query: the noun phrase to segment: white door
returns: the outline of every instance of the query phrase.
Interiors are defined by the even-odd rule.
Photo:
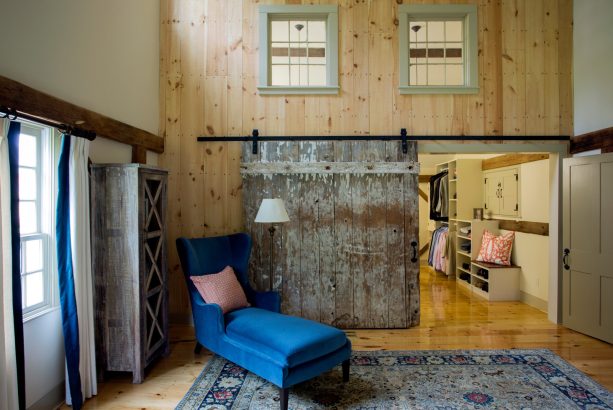
[[[613,343],[613,154],[605,154],[596,156],[564,159],[563,234],[563,323],[567,327],[600,339]]]

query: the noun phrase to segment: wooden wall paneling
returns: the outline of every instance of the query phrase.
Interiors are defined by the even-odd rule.
[[[355,2],[352,8],[353,22],[353,126],[355,134],[367,134],[369,130],[369,79],[368,75],[369,71],[369,21],[368,17],[369,9],[369,4],[365,1]]]
[[[537,134],[541,131],[545,131],[545,88],[544,83],[545,57],[544,46],[545,38],[543,25],[544,23],[544,6],[543,1],[530,2],[530,8],[526,13],[526,121],[526,134]]]
[[[389,250],[387,246],[386,212],[387,208],[386,176],[381,175],[372,175],[364,178],[369,181],[368,186],[368,191],[369,202],[367,207],[368,211],[368,225],[366,230],[368,237],[368,255],[370,267],[370,271],[368,275],[370,292],[368,322],[368,327],[379,328],[388,327],[388,306],[390,302],[389,291],[390,281],[388,267]]]
[[[351,175],[352,197],[352,238],[350,252],[353,281],[354,322],[356,325],[369,322],[370,305],[373,301],[373,297],[367,274],[371,272],[370,257],[367,253],[369,248],[368,235],[368,223],[369,225],[367,205],[369,198],[369,189],[366,178],[355,175]],[[354,150],[354,160],[356,160],[356,153]]]
[[[164,102],[165,112],[161,117],[163,124],[161,132],[165,139],[165,152],[160,157],[160,164],[169,171],[168,184],[168,238],[169,294],[169,307],[173,315],[179,316],[187,314],[189,307],[189,301],[178,257],[174,243],[177,237],[183,235],[181,211],[181,186],[183,182],[183,176],[181,172],[181,146],[182,142],[181,133],[181,120],[182,116],[181,103],[181,82],[182,78],[181,61],[181,43],[177,33],[181,31],[179,14],[182,7],[179,3],[166,0],[160,4],[166,23],[161,26],[161,36],[167,39],[163,43],[168,47],[160,55],[165,56],[161,69],[163,77]],[[187,117],[188,113],[183,114]]]
[[[572,86],[573,48],[569,45],[573,44],[573,0],[558,0],[558,70],[560,109],[559,113],[560,117],[560,123],[559,130],[562,135],[574,135],[573,109],[573,91]]]
[[[227,220],[227,207],[224,202],[227,195],[226,177],[228,154],[228,144],[222,142],[202,144],[208,147],[205,151],[206,158],[205,165],[205,194],[206,206],[204,207],[205,233],[210,236],[223,234],[226,230]],[[227,135],[227,76],[207,76],[204,81],[205,85],[204,105],[206,114],[205,119],[205,129],[207,135]]]
[[[481,9],[485,22],[483,29],[483,41],[482,45],[484,65],[483,77],[484,81],[485,127],[485,135],[500,135],[502,132],[502,82],[500,81],[502,70],[502,65],[501,56],[502,52],[501,35],[501,5],[500,0],[481,0],[485,2]]]
[[[544,22],[543,26],[544,36],[544,68],[543,73],[544,99],[545,129],[548,135],[560,135],[560,90],[559,83],[558,54],[559,46],[558,42],[559,34],[558,0],[544,0]]]
[[[230,11],[227,7],[232,6],[237,9],[238,4],[225,1],[206,1],[207,34],[208,42],[206,52],[206,76],[225,76],[228,72],[228,52],[227,48],[228,26],[227,16]]]
[[[504,111],[503,116],[503,135],[524,135],[526,122],[525,117],[526,110],[525,103],[525,0],[502,0],[502,42],[502,95]]]
[[[419,222],[418,195],[414,195],[418,190],[418,174],[406,174],[403,179],[404,207],[404,238],[405,250],[404,255],[406,298],[407,326],[411,327],[419,325],[420,317],[419,263],[419,255],[417,262],[411,262],[412,250],[410,244],[413,240],[417,242],[417,250],[419,250]],[[409,158],[417,158],[417,142],[409,142]]]
[[[301,182],[300,186],[301,190],[300,196],[302,199],[300,205],[300,245],[302,249],[310,251],[300,253],[300,264],[301,292],[305,297],[302,298],[302,316],[306,318],[319,321],[320,319],[320,268],[319,264],[320,260],[320,253],[317,226],[317,204],[319,193],[316,189],[316,184],[315,180],[322,176],[305,175],[301,177]]]
[[[334,204],[334,175],[323,175],[319,177],[324,180],[318,184],[319,197],[318,204],[318,224],[316,232],[319,242],[319,278],[320,282],[319,286],[320,302],[320,320],[324,323],[331,324],[335,323],[336,315],[336,286],[335,263],[336,255],[334,245],[334,227],[335,223]]]

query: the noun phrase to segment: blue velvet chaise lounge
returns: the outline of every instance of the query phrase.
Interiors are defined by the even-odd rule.
[[[247,234],[240,233],[226,236],[193,239],[179,238],[176,243],[190,297],[196,336],[196,353],[200,352],[202,346],[269,381],[280,388],[280,409],[287,409],[290,387],[314,377],[342,363],[343,380],[348,381],[351,344],[344,332],[336,328],[301,318],[280,314],[280,295],[276,292],[257,292],[250,286],[248,278],[248,263],[251,251],[251,239]],[[189,277],[219,272],[227,266],[233,268],[251,306],[223,314],[219,305],[205,303]]]

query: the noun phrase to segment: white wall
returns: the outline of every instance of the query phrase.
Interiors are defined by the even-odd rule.
[[[547,305],[549,290],[549,255],[550,237],[546,236],[516,232],[512,255],[512,263],[521,267],[520,286],[523,301],[542,310],[547,310]],[[542,160],[519,165],[521,178],[519,198],[520,202],[521,218],[518,220],[549,223],[550,215],[549,160]]]
[[[613,64],[613,25],[610,21],[613,17],[613,0],[574,0],[573,54],[574,110],[574,134],[577,135],[613,126],[613,81],[611,76]]]
[[[0,0],[0,75],[13,79],[41,91],[91,110],[153,133],[158,134],[159,109],[159,0],[38,0],[34,1]],[[59,310],[25,323],[27,403],[29,407],[62,383],[64,373],[63,342]],[[94,162],[131,162],[131,146],[98,137],[91,145],[90,155]],[[157,155],[148,152],[148,163],[157,164]]]

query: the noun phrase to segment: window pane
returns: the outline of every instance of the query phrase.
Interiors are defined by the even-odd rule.
[[[271,68],[271,83],[273,86],[278,85],[289,85],[289,65],[273,65]]]
[[[35,202],[29,201],[20,201],[19,205],[20,233],[21,235],[34,233],[38,231],[38,217]]]
[[[426,70],[427,66],[423,65],[420,65],[416,66],[416,85],[427,85],[427,72]]]
[[[462,41],[463,38],[462,33],[462,21],[447,21],[446,26],[445,41],[453,41],[457,42]]]
[[[431,21],[427,23],[427,42],[440,42],[444,41],[444,22],[438,21]]]
[[[42,239],[36,240],[29,240],[24,243],[25,247],[25,272],[29,273],[37,271],[42,270],[43,266]]]
[[[35,169],[19,168],[19,200],[37,200],[37,177]]]
[[[23,166],[27,166],[34,167],[37,165],[37,141],[36,137],[30,135],[24,134],[20,134],[19,145],[19,165]]]
[[[448,65],[446,68],[446,75],[447,85],[464,85],[463,76],[463,65]]]
[[[289,43],[272,43],[271,48],[271,62],[274,64],[288,64],[289,60],[289,49],[288,51]]]
[[[409,85],[417,85],[417,82],[416,77],[417,73],[416,66],[414,65],[410,65],[409,70]]]
[[[44,300],[44,281],[42,272],[38,272],[36,273],[30,274],[25,277],[26,287],[25,307],[30,307],[43,302]]]
[[[428,85],[445,85],[445,65],[428,65],[428,79],[427,81]]]
[[[306,35],[306,21],[290,21],[290,42],[304,42],[307,40]]]
[[[308,21],[308,42],[326,42],[326,26],[324,21]]]
[[[422,21],[416,21],[414,22],[409,22],[410,31],[409,29],[410,37],[410,42],[421,42],[426,41],[426,34],[425,36],[426,28],[426,22]]]
[[[326,84],[326,66],[309,66],[309,85],[320,85],[322,86]]]
[[[426,47],[426,43],[416,43],[410,45],[409,56],[411,63],[425,64],[427,51]]]
[[[278,42],[289,41],[289,21],[271,21],[271,38],[272,42]]]

